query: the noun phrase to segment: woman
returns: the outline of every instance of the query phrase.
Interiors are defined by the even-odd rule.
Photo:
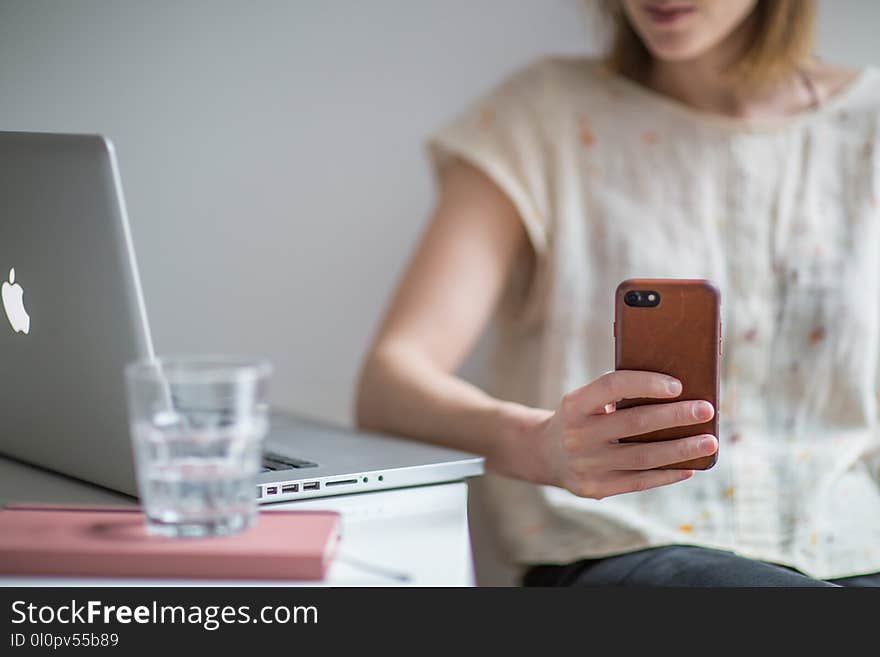
[[[394,432],[486,455],[488,475],[478,482],[513,562],[526,569],[525,584],[818,586],[880,583],[880,438],[877,415],[880,188],[877,147],[880,130],[880,74],[835,67],[810,57],[814,4],[798,0],[626,0],[606,6],[616,23],[616,38],[608,60],[544,59],[515,75],[434,136],[430,146],[442,185],[439,203],[363,367],[356,410],[360,426]],[[662,373],[625,371],[606,373],[612,367],[611,306],[616,284],[629,277],[710,278],[721,288],[725,342],[719,436],[702,435],[647,445],[617,443],[623,437],[665,427],[700,424],[717,412],[706,402],[675,401],[681,385]],[[493,313],[498,319],[492,388],[485,393],[453,375]],[[716,452],[721,443],[718,465],[705,473],[657,468]],[[615,401],[636,397],[664,398],[668,403],[615,411]]]

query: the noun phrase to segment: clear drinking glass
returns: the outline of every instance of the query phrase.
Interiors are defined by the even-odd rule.
[[[268,381],[272,369],[267,361],[212,357],[208,358],[163,358],[133,363],[126,368],[130,421],[139,491],[149,531],[168,536],[205,536],[233,533],[250,526],[256,518],[256,476],[260,469],[262,446],[268,427]]]

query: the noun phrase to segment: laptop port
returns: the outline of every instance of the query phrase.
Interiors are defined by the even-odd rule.
[[[319,482],[306,482],[308,483],[304,483],[302,487],[304,492],[305,491],[313,490],[317,490],[321,487]]]
[[[258,486],[256,487],[257,493],[257,497],[258,499],[262,497],[263,495],[262,487]]]
[[[269,486],[267,487],[266,488],[266,495],[272,495],[277,494],[278,490],[277,486]]]
[[[295,493],[299,491],[299,485],[294,483],[295,484],[287,484],[282,486],[281,493]]]
[[[358,479],[348,479],[346,480],[341,480],[329,481],[325,482],[325,486],[329,487],[334,486],[350,484],[354,484],[358,483]]]

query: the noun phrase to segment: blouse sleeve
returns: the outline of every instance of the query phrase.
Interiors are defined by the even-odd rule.
[[[548,236],[548,167],[547,154],[548,146],[542,126],[545,82],[540,61],[514,74],[438,130],[428,139],[427,147],[436,177],[441,180],[447,166],[456,159],[464,160],[484,172],[508,197],[516,208],[532,245],[539,258],[546,251]]]

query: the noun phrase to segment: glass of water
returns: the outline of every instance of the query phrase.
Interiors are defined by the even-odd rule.
[[[130,420],[139,492],[150,532],[168,536],[207,536],[233,533],[249,527],[256,518],[256,477],[260,469],[262,446],[268,427],[268,381],[272,369],[267,361],[221,357],[204,358],[161,358],[134,363],[125,368]]]

